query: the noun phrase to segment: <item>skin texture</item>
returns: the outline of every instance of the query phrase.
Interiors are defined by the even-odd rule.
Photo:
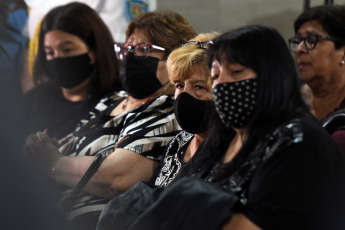
[[[96,62],[96,58],[93,53],[86,44],[79,37],[72,34],[67,33],[60,30],[53,30],[46,33],[44,37],[44,44],[46,56],[47,60],[51,60],[55,58],[59,58],[70,57],[80,55],[86,53],[90,54],[89,55],[94,64]],[[92,76],[91,76],[79,85],[71,89],[61,88],[64,96],[66,99],[74,102],[87,100],[90,87],[91,86]]]
[[[300,43],[296,51],[295,56],[299,72],[301,77],[308,85],[311,89],[313,96],[313,102],[312,102],[316,117],[321,120],[334,110],[334,108],[338,106],[345,96],[345,66],[341,62],[344,58],[345,52],[345,48],[336,49],[333,41],[320,38],[315,48],[311,50],[306,50],[303,42]],[[309,34],[317,34],[329,36],[318,21],[310,21],[303,24],[299,29],[296,35],[298,37],[304,38]]]

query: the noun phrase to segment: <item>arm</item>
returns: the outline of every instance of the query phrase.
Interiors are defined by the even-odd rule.
[[[109,198],[126,191],[139,181],[148,181],[153,173],[158,164],[156,161],[149,159],[129,150],[121,149],[116,149],[113,153],[106,158],[96,173],[85,186],[84,191],[105,198]],[[77,184],[94,159],[95,158],[90,156],[76,157],[65,156],[59,159],[55,165],[55,173],[54,178],[58,183],[73,187]]]
[[[223,227],[223,230],[244,230],[242,229],[251,230],[260,230],[260,228],[248,219],[245,215],[241,214],[234,214],[229,220]]]
[[[98,170],[86,185],[84,191],[101,197],[108,198],[112,197],[129,189],[138,181],[148,181],[153,173],[158,164],[157,162],[132,151],[121,148],[116,148],[114,152],[105,159]],[[27,150],[26,157],[32,161],[35,161],[35,167],[39,167],[44,172],[53,178],[57,183],[65,185],[69,187],[75,187],[87,170],[95,158],[94,156],[63,156],[59,151],[56,143],[45,134],[38,131],[36,134],[30,135],[26,142]]]

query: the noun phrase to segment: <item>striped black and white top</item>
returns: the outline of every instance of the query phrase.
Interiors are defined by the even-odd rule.
[[[117,94],[113,94],[102,99],[91,112],[90,119],[82,121],[75,131],[60,141],[60,151],[66,155],[73,156],[92,156],[97,154],[110,155],[116,147],[132,151],[150,159],[157,161],[161,160],[165,149],[170,140],[181,130],[175,118],[173,111],[173,97],[165,95],[155,98],[129,112],[118,115],[114,117],[110,116],[111,111],[120,103],[125,99],[124,95]],[[101,211],[108,200],[91,195],[83,193],[71,212],[68,219],[73,219],[78,216],[90,212]],[[69,189],[63,195],[68,194],[73,190]]]

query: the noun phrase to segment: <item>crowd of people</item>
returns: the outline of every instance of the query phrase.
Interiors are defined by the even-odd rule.
[[[11,142],[2,144],[7,152],[14,148],[13,159],[20,168],[23,164],[30,193],[38,189],[37,195],[49,202],[31,209],[39,208],[48,221],[41,225],[45,229],[99,230],[112,229],[249,229],[345,229],[345,119],[345,5],[316,6],[306,10],[298,16],[294,23],[295,35],[287,41],[273,28],[262,25],[247,25],[223,33],[213,32],[197,34],[188,21],[180,14],[170,11],[155,11],[142,13],[129,22],[125,35],[125,43],[114,41],[110,30],[96,11],[84,3],[73,2],[52,8],[43,18],[38,29],[38,48],[33,67],[32,77],[35,87],[25,94],[18,107],[18,121],[13,127],[19,134],[11,136]],[[31,229],[38,229],[34,223]],[[5,183],[10,188],[13,183]]]

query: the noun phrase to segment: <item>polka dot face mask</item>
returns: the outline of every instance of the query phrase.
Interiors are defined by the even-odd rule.
[[[249,123],[253,117],[255,113],[255,109],[257,92],[258,87],[257,79],[247,79],[242,81],[222,83],[215,86],[213,90],[213,94],[216,108],[218,114],[221,119],[222,123],[229,127],[240,129],[245,127]]]

